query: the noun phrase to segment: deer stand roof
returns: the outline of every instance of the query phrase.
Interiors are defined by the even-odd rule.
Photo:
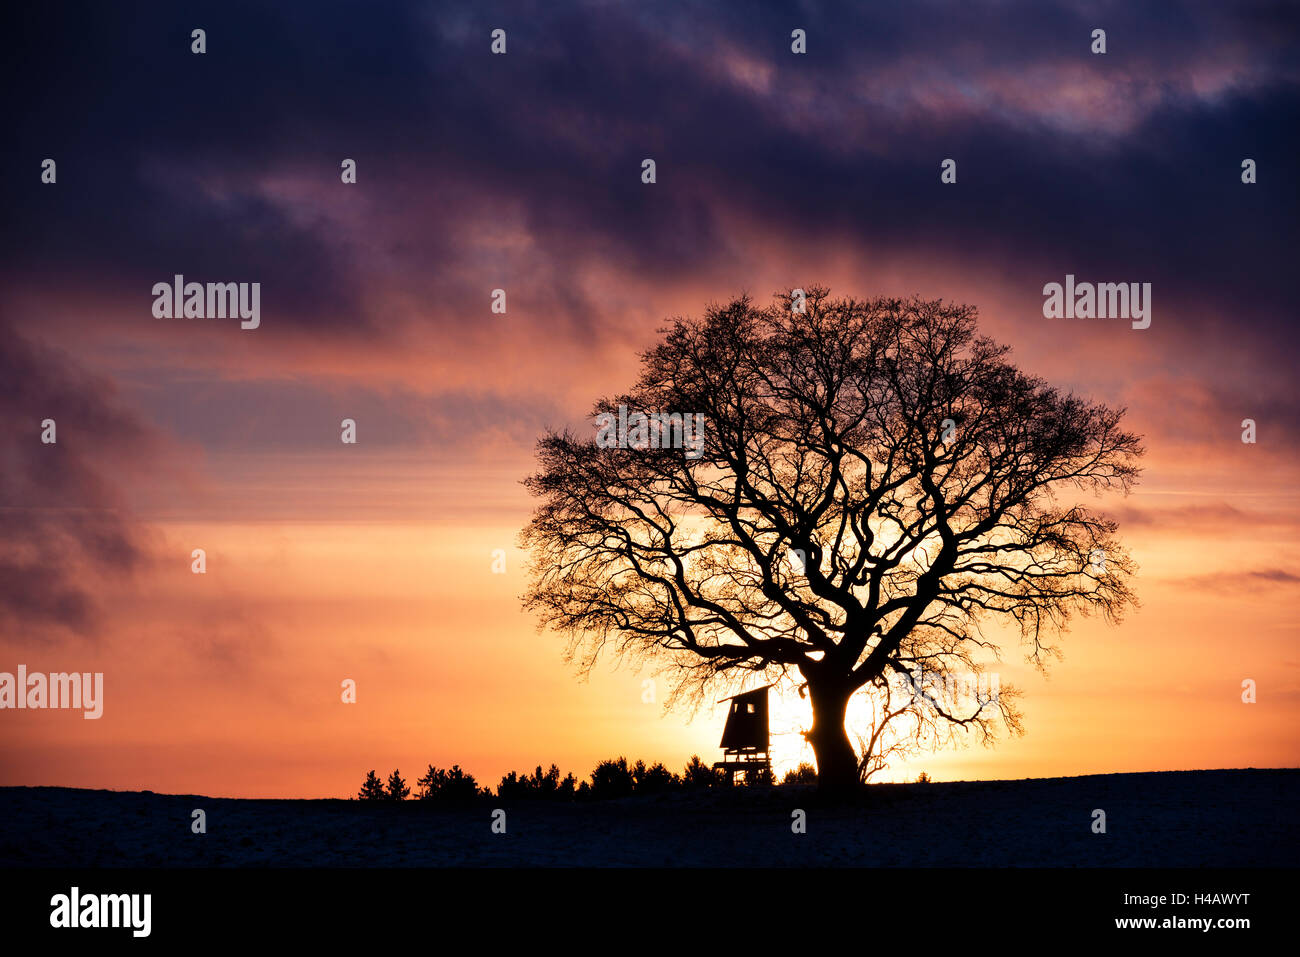
[[[713,767],[726,773],[728,786],[733,783],[736,771],[745,771],[747,784],[752,780],[752,773],[771,769],[768,694],[770,685],[721,700],[731,702],[720,746],[724,749],[724,761],[716,762]]]

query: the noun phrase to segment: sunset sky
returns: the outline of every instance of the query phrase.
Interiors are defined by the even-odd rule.
[[[1094,400],[1125,408],[1148,450],[1136,493],[1105,504],[1141,569],[1134,586],[1142,604],[1119,626],[1077,618],[1047,678],[1029,668],[1008,632],[1000,676],[1024,689],[1025,737],[922,757],[893,769],[894,778],[970,779],[1300,764],[1300,491],[1296,270],[1300,84],[1294,17],[1276,4],[996,4],[857,5],[534,3],[411,6],[212,3],[179,13],[169,4],[22,9],[2,71],[10,97],[0,261],[0,670],[104,672],[104,717],[90,722],[74,711],[0,711],[0,785],[61,785],[251,797],[344,797],[368,771],[460,765],[494,786],[503,772],[554,763],[583,777],[601,757],[716,761],[724,709],[663,712],[664,684],[646,704],[642,673],[610,663],[582,682],[562,657],[564,642],[520,610],[525,561],[517,540],[533,504],[521,485],[546,428],[590,429],[593,401],[630,387],[657,329],[714,301],[824,283],[838,296],[920,295],[976,305],[982,331],[1012,346],[1018,366]],[[262,321],[154,318],[152,287],[178,274],[197,282],[260,282]],[[1043,286],[1078,281],[1152,283],[1152,323],[1043,317]],[[797,730],[808,717],[794,696],[776,706],[777,772],[813,757]],[[507,30],[507,55],[489,52],[494,28]],[[40,443],[42,419],[57,421],[57,445]],[[356,420],[357,444],[340,442],[341,419]],[[957,160],[957,183],[939,182],[943,159]],[[807,55],[790,52],[793,29],[807,31]],[[192,29],[206,29],[207,53],[191,54]],[[207,574],[190,573],[194,548],[207,551]],[[344,678],[357,681],[357,704],[339,701]],[[1107,53],[1089,52],[1095,28],[1107,30]],[[507,314],[490,311],[495,288],[507,290]],[[1241,703],[1246,678],[1258,682],[1258,704]],[[356,160],[357,183],[340,182],[343,159]],[[656,160],[657,182],[641,183],[642,159]],[[41,183],[43,159],[57,161],[57,182]],[[1256,161],[1258,183],[1242,183],[1244,158]],[[1242,443],[1244,418],[1257,422],[1257,443]],[[493,550],[506,549],[506,574],[493,574]]]

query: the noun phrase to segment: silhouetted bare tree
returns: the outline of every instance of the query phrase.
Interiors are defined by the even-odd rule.
[[[1113,537],[1116,525],[1066,496],[1130,488],[1138,477],[1139,438],[1119,428],[1123,412],[1060,392],[1008,362],[1008,349],[978,335],[973,308],[915,299],[835,300],[818,287],[801,300],[785,294],[765,309],[745,297],[708,309],[702,320],[675,320],[661,344],[644,355],[642,379],[630,393],[598,402],[595,413],[676,412],[705,415],[703,448],[674,448],[662,432],[639,433],[636,448],[601,447],[591,436],[549,433],[538,444],[540,471],[525,481],[540,503],[521,539],[533,556],[526,606],[570,638],[569,656],[587,670],[604,650],[656,660],[677,675],[671,700],[702,693],[716,679],[754,671],[774,679],[794,669],[806,685],[815,718],[810,733],[822,789],[853,788],[860,767],[843,722],[853,692],[890,674],[951,674],[979,669],[982,655],[999,650],[982,626],[997,620],[1017,623],[1030,659],[1041,667],[1072,612],[1096,610],[1113,621],[1134,598],[1128,585],[1134,566]],[[990,717],[1017,720],[1001,694],[958,713],[928,702],[944,722],[988,729]]]
[[[858,778],[864,784],[898,760],[910,757],[924,750],[934,750],[975,739],[987,744],[993,742],[999,721],[1013,734],[1024,733],[1016,700],[1021,693],[1011,685],[981,681],[981,665],[971,661],[964,686],[951,695],[945,685],[953,678],[952,670],[945,662],[936,667],[918,667],[906,676],[883,674],[867,683],[863,690],[869,709],[866,734],[858,733]]]

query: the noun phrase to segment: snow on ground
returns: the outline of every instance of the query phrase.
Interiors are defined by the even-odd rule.
[[[60,788],[0,787],[0,867],[520,866],[1076,866],[1225,867],[1295,866],[1300,806],[1300,770],[1254,769],[1101,775],[1069,778],[874,786],[856,806],[820,806],[811,789],[788,787],[636,797],[606,802],[502,804],[494,800],[468,809],[440,809],[413,800],[400,805],[370,805],[352,801],[243,800]],[[207,834],[191,834],[191,811],[206,811]],[[791,833],[792,810],[807,811],[807,833]],[[506,809],[506,834],[491,833],[492,810]],[[1107,833],[1092,833],[1093,810],[1105,810]]]

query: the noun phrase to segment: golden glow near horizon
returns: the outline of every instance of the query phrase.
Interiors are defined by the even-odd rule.
[[[504,772],[555,763],[583,778],[598,760],[622,754],[679,769],[693,752],[716,761],[724,709],[710,704],[695,714],[662,711],[667,685],[657,681],[654,702],[644,701],[647,672],[605,663],[584,683],[562,659],[563,638],[539,633],[519,608],[524,557],[514,545],[519,523],[473,520],[157,523],[151,527],[164,551],[186,555],[190,543],[204,543],[209,573],[192,577],[187,562],[156,570],[109,606],[111,626],[100,642],[77,653],[77,669],[106,672],[105,716],[94,723],[64,713],[8,712],[2,782],[250,796],[347,797],[367,770],[400,768],[411,781],[429,764],[459,764],[492,786]],[[1296,765],[1296,697],[1273,682],[1264,682],[1256,706],[1240,703],[1241,679],[1295,673],[1291,591],[1261,579],[1229,592],[1214,583],[1251,558],[1252,545],[1226,546],[1218,534],[1189,528],[1156,534],[1154,524],[1136,524],[1127,539],[1144,571],[1138,587],[1144,605],[1118,627],[1078,618],[1061,643],[1065,656],[1044,678],[1025,664],[1012,634],[1005,635],[1001,680],[1021,687],[1027,735],[997,745],[919,755],[873,780],[911,780],[922,769],[936,779],[1035,777],[1148,770]],[[808,726],[809,710],[788,684],[773,705],[773,751],[778,775],[813,757],[799,732]],[[34,670],[66,670],[66,655],[7,644],[6,658]],[[357,704],[341,705],[338,690],[344,677],[358,682]],[[523,517],[530,503],[514,489],[513,513]],[[491,571],[496,549],[506,550],[505,574]],[[481,494],[510,497],[512,488],[492,483]],[[862,726],[855,698],[848,724]]]

